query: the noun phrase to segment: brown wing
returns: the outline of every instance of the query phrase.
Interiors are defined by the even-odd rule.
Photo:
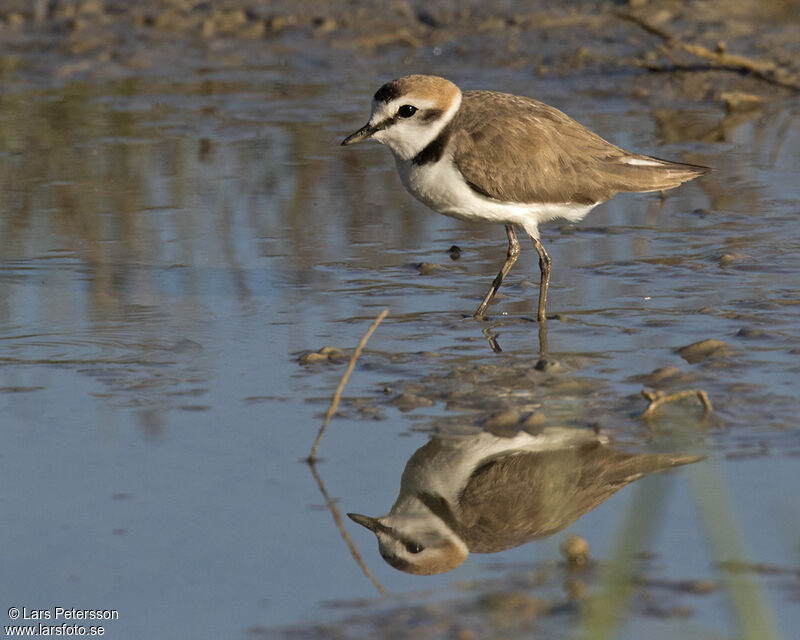
[[[624,151],[610,143],[558,110],[534,99],[487,91],[465,91],[453,129],[453,158],[459,170],[474,190],[488,197],[503,201],[527,203],[559,203],[572,202],[590,204],[605,201],[622,191],[650,191],[672,188],[683,182],[708,172],[708,168],[665,161]],[[632,158],[654,164],[645,165],[626,162]]]
[[[568,449],[537,452],[522,452],[491,459],[475,470],[458,500],[459,532],[471,552],[482,553],[494,552],[518,546],[535,538],[546,537],[559,531],[633,481],[648,473],[700,460],[696,457],[653,454],[631,454],[613,450],[599,443],[590,443]]]

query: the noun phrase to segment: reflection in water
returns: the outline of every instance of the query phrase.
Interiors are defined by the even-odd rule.
[[[482,333],[487,340],[493,353],[502,353],[503,350],[499,343],[497,335],[495,331],[498,327],[503,326],[504,322],[495,322],[491,325],[481,330]],[[548,350],[547,335],[547,325],[545,321],[538,324],[538,342],[539,346],[538,351],[539,355],[543,358],[547,355]]]
[[[536,436],[521,432],[510,438],[502,438],[486,433],[472,435],[436,436],[413,454],[403,473],[398,498],[388,514],[378,518],[349,513],[350,518],[376,533],[381,555],[393,567],[413,574],[428,575],[449,571],[463,563],[469,552],[490,553],[505,550],[558,532],[632,482],[647,474],[698,461],[701,457],[664,454],[631,454],[608,448],[606,439],[589,430],[551,428]]]

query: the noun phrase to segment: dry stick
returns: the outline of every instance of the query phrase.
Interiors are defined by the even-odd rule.
[[[650,417],[662,404],[679,400],[688,397],[697,397],[703,405],[706,414],[712,411],[712,406],[706,390],[686,390],[668,394],[661,391],[651,391],[644,388],[641,393],[649,402],[648,408],[639,416],[643,418]]]
[[[364,562],[349,534],[345,528],[339,511],[335,504],[335,501],[331,499],[320,476],[317,472],[316,467],[312,459],[309,458],[308,463],[312,473],[331,513],[343,539],[347,545],[353,558],[359,566],[364,574],[374,585],[381,595],[386,596],[387,591],[374,576]]]
[[[352,556],[365,575],[373,584],[381,595],[386,596],[387,592],[370,571],[364,562],[343,524],[340,512],[329,495],[322,480],[315,467],[316,452],[328,423],[337,410],[343,389],[355,365],[356,361],[369,338],[382,320],[387,316],[389,309],[385,308],[370,326],[360,341],[351,357],[346,370],[337,388],[319,431],[306,461],[329,509],[341,536],[347,545]]]
[[[330,405],[308,456],[307,463],[313,463],[316,459],[316,452],[324,434],[326,428],[330,420],[337,410],[343,389],[355,365],[355,363],[369,338],[380,323],[385,318],[389,311],[387,307],[378,316],[370,326],[362,338],[351,357],[346,370],[335,392]]]
[[[740,72],[748,72],[765,81],[776,85],[800,91],[800,83],[797,78],[779,68],[774,62],[754,60],[740,55],[727,53],[723,50],[713,51],[701,45],[685,42],[666,30],[651,24],[643,18],[632,14],[620,13],[614,14],[620,18],[636,24],[649,33],[663,39],[667,47],[680,49],[696,57],[708,60],[710,69],[730,70]],[[697,66],[680,62],[664,48],[662,50],[675,66],[671,69],[643,62],[639,65],[654,71],[668,71],[677,69],[692,70]]]

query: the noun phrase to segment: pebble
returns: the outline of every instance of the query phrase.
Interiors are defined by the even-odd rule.
[[[580,536],[575,535],[571,535],[560,545],[560,550],[565,557],[569,567],[573,568],[585,566],[588,562],[590,549],[588,542]]]
[[[722,351],[727,351],[728,345],[722,341],[714,339],[706,339],[677,349],[674,351],[690,364],[696,363],[706,359],[714,355],[720,355]]]
[[[545,372],[549,372],[558,370],[561,366],[559,362],[555,360],[544,358],[540,358],[534,366],[534,370]]]
[[[707,594],[715,592],[719,589],[719,585],[716,581],[707,579],[700,579],[696,580],[691,580],[680,583],[679,588],[683,591],[695,594]]]
[[[6,15],[6,24],[10,27],[14,28],[23,25],[25,22],[25,17],[20,13],[16,12],[12,12]]]
[[[648,374],[634,377],[631,379],[650,387],[657,387],[662,385],[666,382],[673,382],[677,377],[681,375],[681,370],[675,366],[666,366],[655,369]]]
[[[433,274],[443,269],[442,265],[436,263],[426,262],[422,262],[420,263],[416,263],[413,265],[420,275],[424,276]]]
[[[723,102],[728,113],[750,111],[760,109],[764,104],[765,100],[760,96],[749,93],[734,91],[720,93],[720,97]]]
[[[422,396],[409,392],[403,392],[392,400],[390,404],[396,407],[403,412],[407,412],[417,408],[431,406],[435,403],[431,400]]]
[[[546,424],[546,417],[542,411],[535,411],[528,416],[522,423],[521,428],[530,434],[535,435],[540,434]]]
[[[483,422],[483,428],[493,434],[503,436],[510,436],[516,433],[521,417],[518,411],[511,409],[493,415]]]
[[[340,362],[348,359],[347,353],[341,349],[336,348],[328,346],[324,346],[319,352],[320,354],[324,355],[332,362]]]
[[[564,379],[554,379],[546,381],[546,386],[550,394],[561,396],[584,396],[598,391],[603,388],[603,383],[599,380],[587,378],[568,378]]]
[[[267,21],[267,25],[270,31],[277,32],[294,26],[298,24],[298,17],[294,15],[278,15],[270,17]]]
[[[328,362],[327,356],[320,353],[314,352],[301,355],[298,360],[299,364],[304,365],[311,364],[319,362]]]
[[[545,608],[544,602],[522,591],[487,593],[478,602],[479,607],[495,614],[503,616],[507,620],[510,616],[518,620],[536,618]]]
[[[736,252],[722,254],[719,258],[718,261],[719,266],[724,268],[736,262],[739,262],[750,257],[745,254]]]
[[[744,327],[737,332],[736,336],[741,338],[750,339],[766,337],[770,335],[767,331],[761,329],[757,329],[752,327]]]
[[[348,358],[347,353],[340,349],[328,346],[325,346],[318,351],[306,353],[300,356],[298,360],[299,364],[304,365],[312,364],[322,362],[329,362],[335,364],[342,362]]]

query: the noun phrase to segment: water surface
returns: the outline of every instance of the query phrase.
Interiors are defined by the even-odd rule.
[[[536,598],[567,602],[559,547],[566,533],[494,556],[474,556],[451,574],[426,578],[402,574],[383,564],[368,533],[346,523],[369,568],[391,595],[382,600],[347,552],[304,458],[344,369],[344,363],[300,366],[299,355],[329,345],[350,351],[382,308],[391,310],[360,358],[320,450],[319,473],[341,510],[380,515],[392,505],[405,462],[434,429],[476,426],[500,411],[542,412],[548,424],[595,428],[634,450],[679,450],[708,456],[707,462],[629,487],[567,529],[586,538],[599,564],[613,563],[615,545],[651,495],[643,574],[655,581],[633,598],[624,627],[625,637],[734,636],[741,622],[731,610],[721,560],[763,564],[732,576],[753,588],[784,634],[799,624],[796,577],[798,414],[798,296],[800,123],[796,103],[779,102],[742,117],[706,104],[668,105],[633,97],[637,76],[613,78],[619,92],[604,92],[584,77],[532,80],[524,71],[478,72],[469,84],[534,94],[556,104],[622,147],[714,167],[716,172],[667,195],[621,196],[595,210],[581,225],[550,225],[542,236],[553,260],[546,358],[555,367],[543,370],[535,314],[539,267],[528,243],[484,324],[470,318],[505,255],[503,228],[460,223],[431,213],[403,192],[388,152],[377,146],[341,150],[339,140],[366,120],[370,95],[390,71],[324,70],[312,60],[262,60],[212,68],[191,67],[179,81],[152,73],[121,78],[7,84],[0,102],[0,386],[2,419],[3,603],[31,608],[66,606],[118,609],[112,637],[246,637],[344,619],[355,634],[390,612],[443,601],[433,618],[443,619],[487,596],[518,587]],[[654,423],[640,420],[649,373],[661,367],[678,367],[666,390],[705,389],[715,408],[708,417],[689,400]],[[690,365],[674,350],[711,337],[728,345],[715,356]],[[668,581],[708,580],[719,586],[710,596],[671,590]],[[736,527],[722,542],[704,514],[716,504]],[[579,624],[571,613],[540,622],[555,637]],[[445,56],[434,71],[460,79],[456,57]],[[418,263],[439,264],[431,275],[419,275]],[[453,243],[463,250],[456,262],[447,253]],[[601,579],[587,578],[592,590],[602,590]]]

